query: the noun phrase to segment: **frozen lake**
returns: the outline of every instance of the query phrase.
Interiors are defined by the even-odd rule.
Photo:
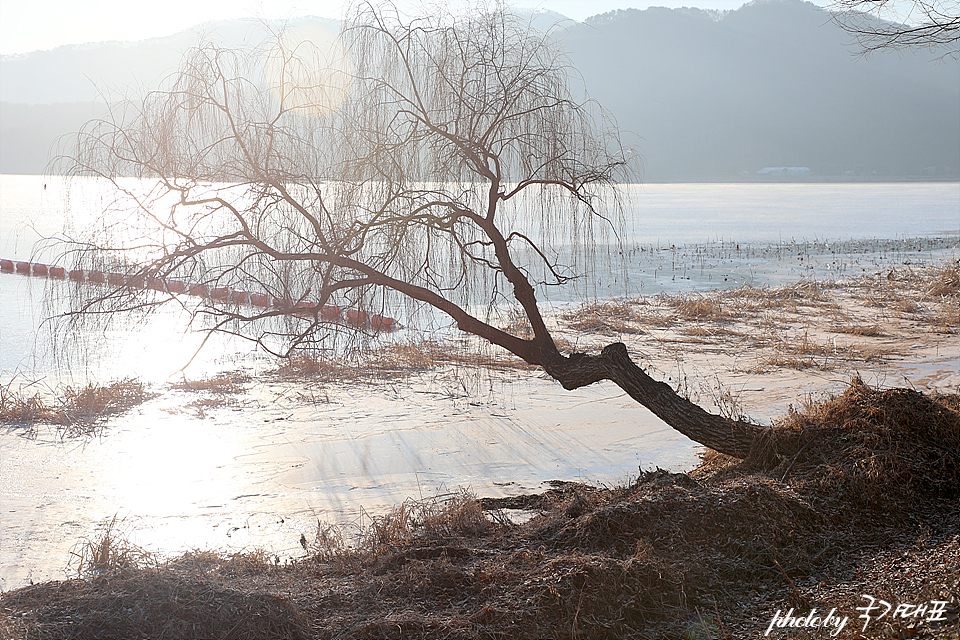
[[[200,338],[184,332],[183,318],[171,310],[142,325],[84,337],[91,354],[88,368],[68,372],[74,380],[109,380],[135,375],[162,392],[159,397],[110,422],[99,437],[62,440],[53,429],[42,429],[31,439],[16,427],[0,426],[0,589],[11,589],[28,581],[62,577],[74,545],[116,515],[134,541],[155,552],[176,553],[192,548],[265,549],[282,558],[298,554],[300,533],[311,536],[319,521],[354,521],[410,498],[466,486],[486,496],[536,490],[549,479],[615,483],[628,479],[638,466],[683,469],[696,463],[696,447],[611,386],[600,385],[570,393],[534,373],[516,372],[493,376],[453,370],[426,373],[380,385],[286,383],[258,376],[271,365],[244,343],[218,341],[185,371],[190,380],[239,368],[253,377],[245,392],[227,405],[202,411],[183,406],[197,397],[164,386],[191,357]],[[597,297],[635,296],[723,287],[776,285],[806,278],[837,279],[890,265],[928,264],[959,255],[960,184],[892,184],[788,184],[646,185],[633,188],[623,255],[626,277],[604,276],[590,284]],[[50,281],[0,273],[0,382],[34,382],[37,389],[53,387],[64,374],[53,366],[53,345],[42,332]],[[48,260],[36,247],[38,238],[59,233],[64,192],[54,178],[0,176],[0,258]],[[578,296],[562,291],[551,295],[547,306],[559,306]]]

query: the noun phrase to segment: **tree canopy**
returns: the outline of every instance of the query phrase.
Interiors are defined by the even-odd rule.
[[[236,51],[208,43],[192,51],[166,87],[83,130],[72,173],[105,179],[120,196],[100,226],[80,245],[80,263],[125,274],[117,284],[78,301],[77,317],[108,317],[120,309],[146,309],[180,299],[168,282],[188,280],[220,291],[255,287],[276,301],[270,308],[252,309],[211,294],[190,312],[209,320],[207,330],[240,333],[273,350],[282,339],[284,354],[309,346],[322,348],[332,333],[321,312],[327,303],[376,310],[393,308],[400,300],[449,316],[458,327],[539,366],[569,390],[610,379],[678,430],[716,450],[744,457],[758,432],[755,425],[710,414],[650,377],[632,362],[623,343],[610,345],[597,355],[560,352],[537,304],[543,290],[588,273],[597,248],[614,246],[621,222],[614,186],[637,177],[613,125],[599,106],[574,89],[578,78],[547,35],[499,6],[466,17],[443,14],[406,20],[393,7],[364,5],[334,38],[284,32],[271,45]],[[521,309],[527,331],[501,329],[484,310],[507,303]]]

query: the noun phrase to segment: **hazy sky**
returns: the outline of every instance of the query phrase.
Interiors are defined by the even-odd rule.
[[[146,2],[142,0],[0,0],[0,55],[54,48],[61,45],[110,40],[134,40],[167,35],[212,20],[248,17],[271,19],[312,15],[334,18],[340,18],[345,0],[170,0]],[[747,0],[543,0],[538,4],[531,0],[512,0],[512,5],[553,10],[577,20],[608,11],[623,8],[645,8],[649,6],[692,6],[721,10],[736,9]],[[405,5],[413,0],[402,0]]]

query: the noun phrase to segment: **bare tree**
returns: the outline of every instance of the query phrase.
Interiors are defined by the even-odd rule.
[[[457,327],[541,367],[568,390],[609,379],[680,432],[716,450],[745,458],[760,430],[756,425],[711,414],[645,373],[631,359],[623,343],[612,344],[595,354],[561,354],[540,312],[538,291],[567,282],[590,267],[596,248],[615,243],[620,216],[615,205],[616,185],[635,178],[615,130],[594,103],[576,97],[571,87],[576,76],[549,38],[501,8],[470,17],[439,16],[405,21],[392,7],[364,7],[329,44],[282,35],[271,48],[239,52],[205,44],[192,53],[167,88],[127,107],[133,113],[94,123],[83,132],[73,173],[105,179],[123,197],[84,248],[82,259],[125,274],[124,283],[77,302],[79,317],[109,317],[119,309],[151,307],[179,298],[150,290],[151,283],[179,278],[224,288],[260,288],[281,302],[275,308],[253,310],[211,297],[190,311],[209,320],[211,330],[241,333],[271,348],[283,337],[286,350],[321,344],[331,336],[320,309],[330,301],[375,309],[392,308],[401,298],[452,318]],[[501,330],[483,310],[505,302],[520,307],[528,332]]]
[[[960,3],[956,0],[836,0],[831,6],[835,13],[837,23],[845,30],[856,38],[862,52],[867,53],[887,49],[946,48],[946,55],[957,56],[960,37]]]

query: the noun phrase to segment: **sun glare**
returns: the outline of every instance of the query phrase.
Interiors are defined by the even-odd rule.
[[[348,54],[336,34],[318,25],[285,30],[267,57],[265,73],[270,89],[281,101],[284,108],[299,111],[306,115],[320,116],[335,110],[346,100],[350,90],[353,65]]]

